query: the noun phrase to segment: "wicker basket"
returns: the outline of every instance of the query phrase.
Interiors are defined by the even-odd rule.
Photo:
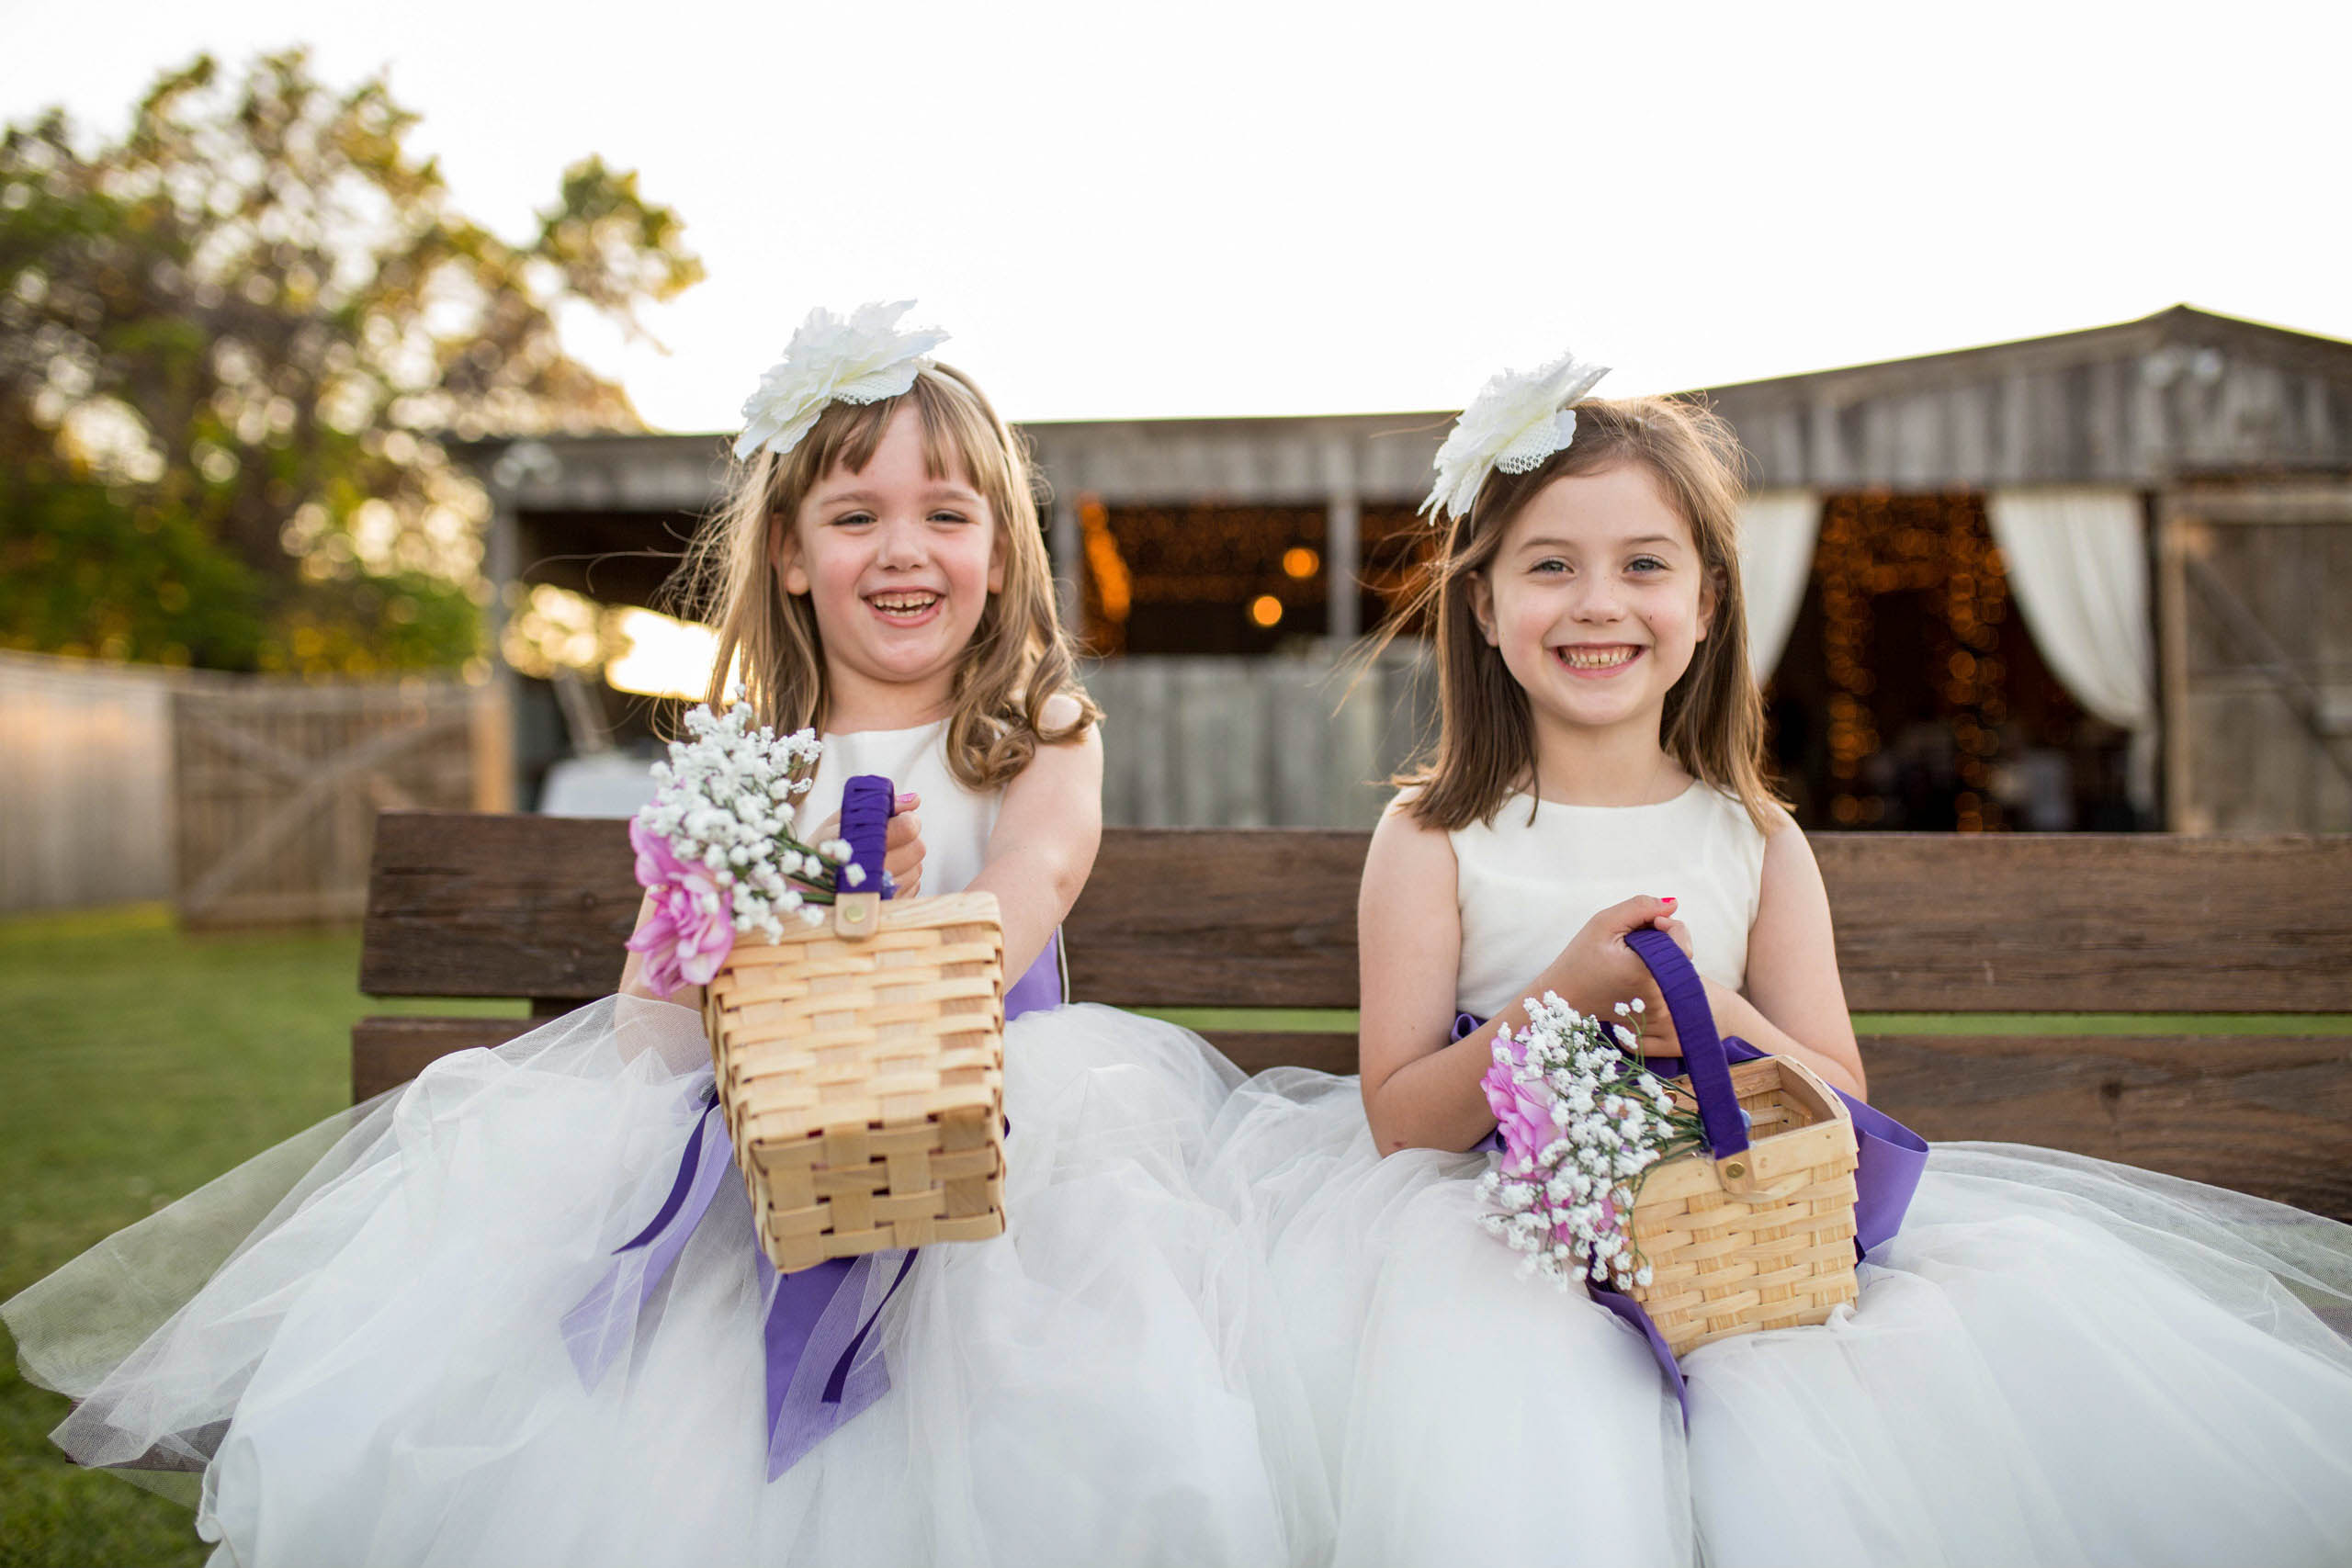
[[[778,943],[737,945],[707,988],[705,1010],[721,1105],[750,1193],[762,1247],[779,1270],[795,1271],[837,1257],[997,1235],[1002,1232],[1002,942],[997,899],[983,892],[883,902],[873,893],[842,895],[824,925],[790,932]]]
[[[1634,1238],[1653,1270],[1653,1283],[1630,1291],[1677,1358],[1711,1341],[1750,1331],[1823,1323],[1838,1304],[1855,1302],[1857,1135],[1845,1104],[1816,1075],[1791,1059],[1772,1057],[1730,1065],[1696,974],[1671,939],[1653,930],[1628,939],[1659,979],[1683,1047],[1689,1075],[1672,1087],[1700,1110],[1711,1147],[1653,1167],[1640,1190],[1631,1220]]]

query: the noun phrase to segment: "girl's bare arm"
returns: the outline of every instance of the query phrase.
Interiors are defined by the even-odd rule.
[[[1030,764],[1007,786],[981,872],[970,884],[971,890],[994,893],[999,900],[1005,943],[1005,976],[1009,983],[1026,972],[1074,904],[1091,872],[1100,844],[1102,761],[1099,733],[1091,727],[1079,738],[1058,744],[1039,746]],[[1046,721],[1056,728],[1076,717],[1076,704],[1058,696],[1046,705]]]
[[[1462,941],[1453,853],[1446,836],[1393,805],[1374,831],[1360,892],[1360,1067],[1366,1114],[1376,1145],[1384,1155],[1416,1146],[1465,1151],[1496,1126],[1479,1083],[1492,1062],[1492,1043],[1498,1029],[1525,1026],[1525,1007],[1516,999],[1468,1037],[1450,1044]],[[1657,989],[1623,936],[1641,925],[1673,928],[1665,901],[1643,897],[1603,910],[1578,931],[1546,969],[1520,989],[1522,997],[1555,991],[1581,1010],[1604,1014],[1615,1000],[1644,997],[1649,1008],[1659,1010]]]
[[[1817,864],[1803,832],[1786,819],[1767,841],[1758,914],[1750,930],[1744,995],[1710,984],[1709,998],[1722,1032],[1738,1034],[1770,1054],[1796,1057],[1833,1085],[1860,1100],[1868,1088],[1838,970],[1830,908]]]

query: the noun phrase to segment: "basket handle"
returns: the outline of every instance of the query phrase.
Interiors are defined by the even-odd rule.
[[[892,892],[886,870],[888,825],[897,803],[894,782],[881,775],[865,774],[850,777],[844,787],[838,830],[852,851],[850,860],[864,874],[857,890],[889,897]]]
[[[1691,963],[1669,934],[1654,927],[1645,927],[1626,934],[1626,944],[1642,959],[1657,981],[1675,1027],[1703,1130],[1724,1190],[1737,1194],[1750,1192],[1756,1186],[1747,1120],[1739,1106],[1730,1074],[1728,1057],[1706,999],[1704,985]]]
[[[868,774],[851,777],[844,786],[839,823],[840,837],[850,845],[849,863],[863,873],[855,891],[851,890],[847,876],[841,877],[835,891],[832,924],[836,934],[855,942],[868,938],[879,929],[878,904],[891,896],[891,885],[885,867],[888,822],[896,804],[895,784],[886,777]]]

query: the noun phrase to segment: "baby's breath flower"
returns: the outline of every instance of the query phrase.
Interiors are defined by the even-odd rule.
[[[757,933],[779,941],[786,915],[817,925],[822,914],[807,905],[807,892],[831,895],[838,866],[849,859],[845,844],[814,851],[793,835],[790,804],[808,790],[822,745],[808,728],[780,737],[759,722],[750,706],[738,701],[722,716],[699,704],[684,716],[687,739],[670,743],[668,760],[655,765],[656,796],[639,814],[640,824],[668,844],[673,855],[707,869],[717,889],[697,900],[711,913],[726,912],[739,934]]]
[[[1630,1224],[1643,1174],[1660,1160],[1701,1143],[1695,1111],[1678,1109],[1665,1083],[1641,1065],[1635,1032],[1625,1025],[1579,1014],[1552,991],[1522,1001],[1529,1021],[1521,1030],[1497,1032],[1486,1085],[1508,1139],[1502,1163],[1481,1179],[1478,1195],[1494,1209],[1480,1223],[1564,1288],[1571,1278],[1629,1291],[1653,1279]],[[1630,1019],[1645,1010],[1638,999],[1616,1006],[1617,1017]]]

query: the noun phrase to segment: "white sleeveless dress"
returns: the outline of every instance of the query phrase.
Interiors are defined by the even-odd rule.
[[[1826,1325],[1724,1340],[1688,1356],[1689,1425],[1634,1332],[1583,1294],[1520,1275],[1518,1256],[1475,1226],[1482,1156],[1413,1150],[1380,1159],[1366,1132],[1356,1080],[1289,1069],[1261,1075],[1237,1092],[1218,1122],[1203,1179],[1259,1227],[1321,1432],[1326,1475],[1340,1503],[1340,1563],[1842,1564],[2352,1563],[2352,1349],[2338,1331],[2352,1321],[2352,1228],[2232,1193],[2051,1151],[1992,1145],[1939,1145],[1901,1233],[1863,1264],[1860,1303]],[[1453,834],[1463,936],[1457,1005],[1483,1018],[1510,1004],[1594,912],[1640,892],[1677,896],[1702,975],[1737,987],[1760,886],[1764,840],[1736,802],[1697,785],[1672,802],[1620,810],[1508,801],[1490,824]]]
[[[956,1564],[1275,1562],[1319,1554],[1330,1517],[1304,1405],[1245,1230],[1191,1179],[1207,1124],[1240,1075],[1188,1034],[1100,1008],[1063,1008],[1017,1020],[1006,1036],[1009,1232],[991,1242],[927,1247],[880,1319],[890,1390],[772,1483],[765,1477],[762,1274],[741,1184],[727,1181],[607,1373],[583,1387],[559,1325],[662,1203],[711,1073],[698,1017],[672,1003],[611,998],[500,1046],[435,1062],[414,1084],[294,1140],[109,1241],[1,1308],[30,1378],[84,1401],[57,1438],[85,1463],[124,1463],[152,1450],[204,1464],[198,1523],[221,1564],[363,1565]],[[956,784],[936,727],[831,738],[803,827],[834,812],[846,776],[878,772],[923,795],[924,892],[956,891],[979,871],[999,802]]]

